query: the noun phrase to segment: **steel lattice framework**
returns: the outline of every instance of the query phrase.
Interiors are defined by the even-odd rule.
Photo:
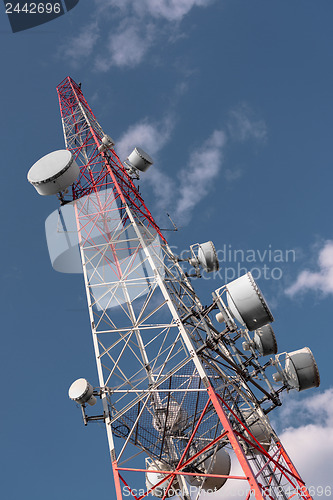
[[[220,477],[202,469],[202,463],[222,448],[227,449],[241,472],[223,476],[246,485],[244,499],[253,494],[257,500],[268,497],[272,499],[297,497],[304,500],[311,498],[303,482],[270,424],[266,414],[280,403],[279,394],[270,384],[254,352],[250,355],[243,354],[237,344],[248,332],[227,327],[222,332],[214,327],[210,314],[217,306],[222,291],[216,291],[210,307],[203,307],[190,282],[149,211],[130,176],[113,149],[100,148],[104,133],[83,95],[80,86],[68,77],[57,87],[66,147],[74,156],[80,168],[80,175],[71,192],[61,195],[61,205],[71,205],[75,213],[99,382],[99,387],[95,391],[101,398],[103,415],[89,417],[83,408],[85,423],[98,418],[105,422],[117,496],[117,500],[123,499],[124,489],[140,500],[168,481],[163,498],[167,497],[170,489],[177,484],[182,498],[190,498],[188,479],[192,476],[199,478]],[[148,466],[157,462],[163,478],[142,495],[134,494]],[[265,446],[250,432],[256,422],[262,426],[268,441]],[[200,497],[204,482],[196,489],[196,498]]]

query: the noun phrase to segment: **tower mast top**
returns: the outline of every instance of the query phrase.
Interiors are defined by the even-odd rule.
[[[112,188],[120,208],[128,205],[145,226],[153,226],[164,242],[164,238],[158,226],[137,189],[131,177],[115,152],[113,141],[103,130],[82,93],[80,86],[68,75],[57,87],[61,116],[66,148],[71,152],[80,169],[80,173],[76,182],[72,185],[71,192],[65,195],[65,203],[107,188]]]

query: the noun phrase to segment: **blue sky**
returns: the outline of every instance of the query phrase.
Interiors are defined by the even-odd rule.
[[[331,485],[333,426],[329,412],[332,396],[330,316],[333,290],[333,240],[331,220],[332,162],[332,3],[328,0],[269,1],[265,0],[159,0],[83,0],[67,15],[26,32],[12,34],[4,9],[0,4],[2,144],[3,189],[2,204],[2,375],[6,392],[0,405],[4,479],[1,487],[6,500],[76,498],[83,500],[106,493],[113,499],[114,489],[103,426],[96,425],[84,430],[78,411],[67,398],[68,386],[80,375],[97,382],[82,277],[56,274],[50,266],[44,234],[44,220],[57,206],[57,199],[39,197],[26,180],[26,172],[39,157],[64,145],[55,87],[68,75],[82,82],[82,90],[105,131],[117,141],[116,149],[122,159],[138,144],[154,157],[155,164],[140,182],[142,195],[161,226],[170,225],[164,211],[168,212],[181,230],[166,235],[177,253],[194,243],[213,240],[223,261],[223,249],[255,251],[255,262],[221,262],[220,276],[194,283],[202,302],[209,303],[211,291],[238,270],[238,266],[257,269],[258,281],[276,319],[274,327],[280,352],[310,346],[317,360],[322,380],[320,389],[298,395],[290,393],[273,419],[309,485]],[[268,251],[280,251],[284,262],[273,262]],[[285,262],[286,251],[294,251],[296,257]],[[270,269],[264,278],[263,265]]]

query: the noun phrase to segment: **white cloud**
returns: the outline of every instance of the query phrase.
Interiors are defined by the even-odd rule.
[[[97,21],[94,21],[87,25],[74,37],[64,45],[62,46],[61,51],[61,55],[64,55],[69,58],[76,64],[80,58],[85,58],[91,55],[93,49],[99,38],[99,27]]]
[[[149,171],[149,175],[143,181],[148,182],[152,187],[157,200],[156,204],[158,209],[169,209],[172,205],[174,208],[172,216],[176,217],[176,223],[185,224],[190,220],[193,210],[207,195],[211,190],[214,183],[220,174],[223,161],[223,155],[227,140],[227,136],[224,130],[218,129],[211,133],[207,140],[200,145],[190,154],[189,159],[181,169],[179,165],[174,166],[179,169],[178,179],[172,178],[167,174],[162,164],[157,161],[155,166]],[[170,139],[176,122],[170,112],[166,117],[158,122],[150,122],[147,118],[138,123],[131,126],[117,141],[116,148],[121,160],[125,159],[135,146],[140,146],[155,158]],[[234,181],[242,175],[242,170],[238,168],[228,169],[223,173],[228,181]],[[253,140],[253,136],[248,138]]]
[[[326,295],[333,293],[333,240],[327,240],[322,248],[319,252],[318,263],[319,270],[314,272],[306,269],[299,274],[295,282],[286,290],[286,294],[292,297],[297,294],[310,290],[319,291]]]
[[[294,392],[289,395],[286,395],[284,403],[279,411],[279,418],[280,422],[283,422],[284,430],[290,427],[297,414],[297,425],[307,425],[316,420],[317,424],[323,426],[327,425],[333,428],[333,387],[323,392],[319,392],[316,390],[307,397],[301,395]]]
[[[228,124],[229,132],[233,140],[243,142],[250,139],[253,139],[259,142],[265,141],[267,134],[267,129],[264,120],[255,118],[254,113],[248,105],[243,103],[231,111],[230,112],[230,120]]]
[[[107,52],[107,57],[101,57],[97,60],[95,65],[97,70],[108,71],[112,66],[125,67],[134,67],[141,63],[145,56],[154,38],[154,26],[151,24],[146,25],[144,31],[140,30],[140,27],[136,19],[130,19],[109,36],[108,44],[106,44]]]
[[[298,471],[313,495],[316,496],[311,487],[325,487],[331,485],[331,472],[333,456],[333,427],[322,427],[314,424],[310,424],[299,428],[291,428],[287,430],[282,434],[281,439],[285,446],[289,455],[295,464]]]
[[[284,426],[279,433],[279,437],[292,461],[314,498],[321,496],[325,498],[332,496],[328,488],[325,493],[325,487],[332,486],[333,438],[333,387],[324,392],[312,395],[295,401],[290,398],[278,411],[279,421]],[[205,500],[216,500],[222,497],[226,500],[236,500],[246,497],[247,484],[243,481],[229,479],[223,488],[215,493],[202,495]],[[243,475],[241,466],[232,453],[232,462],[231,475]]]
[[[225,133],[221,130],[215,130],[202,146],[197,149],[191,154],[187,167],[183,168],[179,175],[180,183],[179,194],[176,208],[176,212],[179,218],[183,221],[188,219],[192,210],[208,193],[212,186],[213,181],[219,174],[223,158],[223,148],[226,142],[226,138]]]
[[[98,45],[99,49],[94,60],[95,69],[102,71],[107,71],[112,67],[132,68],[138,65],[144,60],[153,44],[165,37],[164,43],[172,43],[183,36],[181,32],[179,37],[175,36],[174,31],[178,31],[178,24],[194,7],[206,7],[217,0],[95,0],[95,8],[93,16],[93,21],[82,29],[79,35],[67,40],[61,49],[62,53],[71,58],[74,65],[83,60],[86,64],[87,58],[97,46],[97,42],[100,38],[99,33],[111,33],[103,36],[103,44]],[[169,37],[170,33],[174,36]]]
[[[153,189],[154,194],[156,198],[156,208],[165,212],[170,209],[171,201],[173,204],[174,197],[177,192],[177,188],[174,180],[165,173],[160,169],[154,169],[150,174],[148,181],[151,185]]]
[[[171,178],[159,167],[151,168],[147,180],[152,186],[159,208],[170,208],[171,202],[176,205],[176,214],[181,222],[187,222],[193,209],[208,193],[214,179],[218,176],[222,162],[222,151],[226,141],[224,132],[216,129],[203,144],[192,153],[186,166],[180,170],[178,182]],[[117,142],[116,149],[121,159],[125,159],[135,146],[140,146],[154,157],[164,147],[171,137],[175,121],[170,115],[159,122],[151,123],[146,119],[130,127]]]
[[[142,0],[147,12],[154,17],[160,17],[172,22],[173,21],[180,21],[184,16],[188,14],[191,9],[195,7],[203,7],[207,6],[212,3],[212,0]],[[135,0],[132,1],[135,3]]]
[[[331,481],[333,454],[333,389],[331,388],[324,392],[296,401],[291,401],[286,404],[281,409],[280,421],[284,422],[287,427],[280,434],[281,440],[300,474],[305,481],[308,487],[322,487],[332,485]],[[316,493],[312,491],[315,497],[319,496],[319,489]],[[292,422],[291,426],[288,422]]]
[[[172,133],[175,122],[169,114],[165,118],[158,122],[151,122],[146,118],[140,122],[129,127],[129,128],[121,137],[117,142],[116,148],[119,153],[120,158],[124,159],[132,151],[134,147],[139,146],[147,150],[148,153],[155,156],[165,145],[169,140]]]
[[[106,5],[118,9],[123,14],[135,14],[136,19],[137,17],[144,18],[148,15],[157,18],[162,18],[170,22],[181,21],[185,15],[186,15],[195,7],[205,7],[211,4],[215,0],[140,0],[139,2],[136,0],[105,0],[103,5],[104,10]],[[101,0],[96,0],[98,6]]]

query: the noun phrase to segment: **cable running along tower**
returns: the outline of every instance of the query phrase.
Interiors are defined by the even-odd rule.
[[[84,97],[80,86],[68,77],[57,87],[66,149],[47,154],[32,166],[27,177],[41,195],[57,194],[61,206],[46,220],[46,233],[52,266],[60,272],[83,273],[99,382],[93,387],[85,378],[77,379],[70,387],[69,396],[80,405],[85,426],[96,419],[105,423],[117,500],[127,496],[140,500],[151,495],[162,499],[178,495],[181,499],[200,498],[202,493],[221,490],[233,484],[243,491],[242,499],[311,499],[303,481],[269,422],[268,415],[280,402],[280,392],[291,389],[302,390],[320,385],[318,369],[310,349],[305,348],[289,353],[277,354],[277,342],[270,324],[274,319],[250,272],[214,290],[210,306],[203,307],[191,284],[191,277],[218,270],[218,263],[213,242],[191,245],[187,258],[182,260],[173,253],[136,187],[135,181],[152,163],[150,156],[137,146],[124,163],[118,159],[112,138],[105,134]]]

